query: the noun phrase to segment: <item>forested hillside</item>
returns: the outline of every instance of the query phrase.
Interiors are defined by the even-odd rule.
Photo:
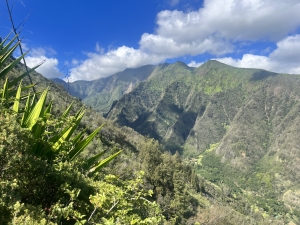
[[[279,74],[257,69],[239,69],[214,61],[209,61],[195,70],[180,62],[173,64],[162,64],[155,67],[149,77],[115,103],[107,115],[109,119],[122,126],[130,127],[141,134],[149,136],[159,141],[167,151],[180,153],[187,164],[193,167],[202,180],[202,193],[209,193],[228,207],[250,217],[260,219],[268,215],[274,218],[297,221],[299,214],[299,187],[297,171],[299,158],[298,143],[299,130],[298,125],[299,99],[300,95],[298,90],[299,82],[299,75]]]
[[[299,218],[299,188],[298,175],[300,155],[299,147],[300,143],[299,134],[300,80],[299,75],[279,74],[257,69],[239,69],[214,61],[209,61],[198,68],[194,70],[181,63],[157,66],[159,71],[146,82],[141,83],[130,93],[123,96],[110,112],[108,118],[123,126],[129,126],[144,135],[148,135],[160,141],[164,147],[174,153],[178,151],[194,166],[202,177],[218,185],[221,189],[225,188],[227,195],[233,198],[244,198],[248,201],[243,210],[249,212],[261,209],[267,213],[278,216],[286,215],[287,210]]]

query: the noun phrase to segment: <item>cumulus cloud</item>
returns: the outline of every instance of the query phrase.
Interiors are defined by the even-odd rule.
[[[43,64],[35,70],[47,78],[55,78],[62,77],[63,73],[60,72],[58,67],[57,67],[59,62],[56,58],[52,57],[48,57],[45,55],[55,55],[56,53],[54,49],[50,48],[44,48],[38,47],[40,48],[34,48],[30,50],[29,54],[30,55],[26,57],[26,62],[29,67],[33,67],[43,62]]]
[[[238,65],[246,65],[260,67],[262,64],[264,68],[273,69],[277,67],[272,63],[290,59],[297,61],[293,54],[298,56],[294,46],[296,40],[291,37],[288,39],[282,39],[287,35],[295,31],[300,25],[300,5],[299,0],[214,0],[205,0],[202,8],[198,10],[186,12],[175,10],[166,10],[162,11],[157,14],[157,28],[153,34],[146,33],[142,34],[139,44],[139,48],[135,49],[127,46],[123,46],[105,53],[103,49],[96,42],[96,53],[88,53],[88,58],[79,65],[71,70],[71,80],[85,79],[90,80],[108,76],[129,67],[136,67],[148,64],[161,62],[169,58],[174,58],[189,55],[193,56],[205,53],[209,53],[223,60]],[[236,46],[240,43],[245,42],[262,41],[265,40],[277,42],[278,48],[267,57],[250,54],[246,54],[240,61],[230,58],[221,58],[221,56],[236,51]],[[171,0],[170,3],[177,4],[179,0]],[[286,50],[290,48],[290,53]]]
[[[299,53],[300,45],[300,35],[295,35],[293,36],[289,36],[285,38],[277,43],[277,48],[267,56],[263,56],[251,54],[244,54],[242,59],[234,59],[230,57],[216,58],[216,60],[236,67],[251,68],[260,68],[275,72],[289,73],[294,74],[300,74],[300,63],[299,65],[300,57],[300,51]]]
[[[92,53],[89,54],[89,59],[85,60],[80,66],[71,69],[71,74],[70,81],[80,80],[81,79],[88,80],[92,80],[111,75],[115,73],[123,70],[126,68],[132,68],[147,64],[155,64],[160,62],[165,59],[162,56],[150,55],[138,49],[130,48],[126,46],[122,46],[114,50],[110,50],[110,51],[104,54],[100,54]]]
[[[192,61],[186,65],[190,66],[188,67],[198,67],[202,65],[203,63],[204,62],[197,63],[196,61]]]

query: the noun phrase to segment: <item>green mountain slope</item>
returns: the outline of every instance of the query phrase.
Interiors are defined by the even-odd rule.
[[[76,97],[81,99],[85,105],[90,106],[95,110],[102,113],[107,113],[110,109],[114,101],[119,100],[123,95],[132,91],[135,86],[142,81],[146,80],[151,74],[155,67],[156,66],[151,65],[147,65],[142,67],[134,69],[127,69],[122,72],[117,73],[111,76],[92,81],[76,81],[68,84],[64,81],[59,79],[53,79],[54,82],[58,83],[63,85],[66,90],[72,95]]]
[[[299,214],[300,192],[299,178],[300,144],[300,118],[299,114],[300,110],[300,77],[296,75],[279,74],[257,69],[242,69],[231,67],[216,61],[209,61],[198,68],[194,70],[181,63],[158,66],[154,75],[149,78],[147,82],[140,83],[133,91],[123,96],[109,113],[108,118],[123,126],[129,126],[144,135],[148,135],[160,141],[167,150],[181,152],[189,162],[194,164],[199,174],[218,185],[224,184],[229,188],[230,196],[245,196],[252,208],[244,210],[253,210],[257,207],[269,212],[282,213],[284,205],[292,208],[294,213]]]
[[[183,155],[186,162],[191,165],[202,178],[201,183],[201,192],[206,197],[198,199],[201,207],[191,221],[206,221],[207,215],[213,222],[216,215],[213,211],[207,211],[209,205],[215,207],[215,210],[224,212],[216,224],[239,224],[239,221],[245,221],[249,224],[265,223],[270,225],[277,219],[285,221],[296,221],[299,216],[299,183],[297,179],[297,169],[299,157],[297,133],[298,92],[297,87],[299,80],[297,76],[271,73],[263,70],[251,69],[239,69],[214,61],[209,61],[197,69],[191,68],[180,62],[173,64],[164,64],[154,67],[147,79],[137,85],[132,91],[125,95],[113,106],[108,115],[108,130],[102,132],[106,138],[121,147],[132,149],[118,163],[114,164],[115,170],[126,171],[136,170],[140,162],[136,155],[130,152],[138,152],[142,149],[152,149],[147,144],[147,140],[138,135],[135,131],[153,137],[161,142],[167,151],[173,152],[178,151]],[[158,166],[159,179],[166,179],[164,174],[169,172],[162,166]],[[91,125],[90,120],[94,121],[96,114],[90,113],[85,123],[87,127]],[[109,121],[113,121],[125,127],[117,128]],[[137,160],[132,161],[132,157]]]

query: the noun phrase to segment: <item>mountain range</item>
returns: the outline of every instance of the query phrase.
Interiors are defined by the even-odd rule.
[[[270,214],[274,212],[284,212],[285,207],[289,208],[294,214],[300,216],[300,170],[300,115],[300,77],[296,75],[275,73],[259,69],[253,69],[235,68],[216,61],[211,60],[196,68],[192,68],[181,62],[129,69],[109,77],[94,81],[79,81],[69,84],[70,93],[77,97],[81,98],[83,102],[101,112],[110,120],[119,125],[130,127],[141,134],[151,137],[159,141],[165,149],[173,153],[178,152],[184,157],[187,163],[191,164],[202,177],[217,185],[214,190],[223,192],[232,199],[246,198],[250,205],[243,205],[245,211],[254,211],[261,207]]]

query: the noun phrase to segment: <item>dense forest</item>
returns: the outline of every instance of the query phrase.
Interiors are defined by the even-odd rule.
[[[118,126],[86,107],[76,98],[69,95],[60,87],[30,69],[30,75],[34,83],[29,83],[28,74],[20,62],[24,55],[16,59],[11,56],[19,43],[9,36],[0,44],[0,98],[0,174],[1,180],[0,193],[0,224],[7,224],[244,224],[282,224],[291,221],[297,223],[296,208],[289,212],[280,201],[256,203],[252,202],[242,194],[237,194],[242,190],[230,185],[225,179],[227,168],[216,155],[211,154],[218,145],[210,145],[196,165],[183,160],[179,151],[169,151],[155,139],[142,136],[131,128]],[[276,205],[275,213],[264,207],[266,203],[271,208]],[[253,179],[253,187],[258,187],[257,192],[261,191]],[[223,180],[225,182],[214,182],[214,179]],[[210,162],[214,162],[215,167],[211,168]],[[36,92],[31,89],[34,85]]]

